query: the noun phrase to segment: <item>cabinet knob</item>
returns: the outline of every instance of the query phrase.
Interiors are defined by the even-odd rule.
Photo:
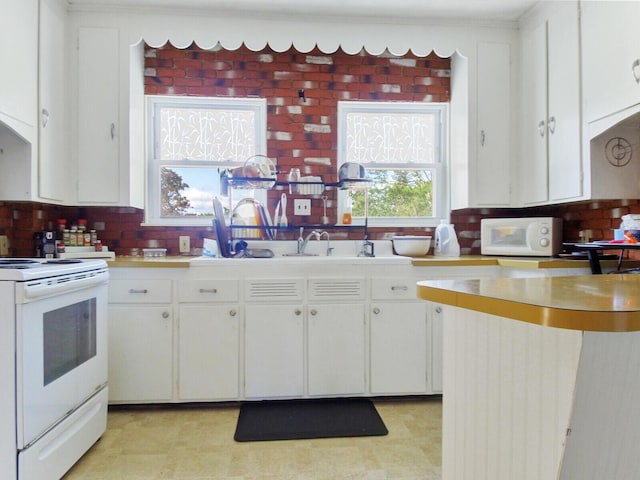
[[[380,313],[380,308],[378,307],[374,307],[373,309],[373,313],[377,315]]]
[[[50,114],[46,108],[43,108],[41,112],[41,119],[42,127],[44,128],[47,126]]]
[[[435,308],[435,312],[439,314],[442,313],[442,307],[440,306],[436,306]]]
[[[169,318],[170,315],[169,312],[165,311],[162,313],[162,317],[165,319]]]
[[[232,309],[232,310],[229,311],[229,314],[231,317],[235,317],[237,315],[237,311]]]
[[[636,59],[632,64],[632,74],[636,83],[640,85],[640,59]]]
[[[296,309],[294,312],[295,315],[297,316],[301,315],[302,311],[300,309]]]
[[[312,316],[316,316],[317,315],[317,311],[316,309],[312,309],[311,308],[310,313]]]
[[[542,120],[538,123],[537,127],[539,131],[539,135],[542,137],[544,137],[545,131],[545,124],[544,120]]]
[[[548,128],[551,134],[554,134],[556,126],[556,121],[554,116],[553,116],[549,118],[548,123]]]

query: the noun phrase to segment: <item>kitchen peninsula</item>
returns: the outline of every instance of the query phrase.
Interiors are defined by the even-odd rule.
[[[418,282],[418,297],[442,305],[444,324],[443,432],[443,477],[449,480],[464,479],[632,479],[640,468],[640,458],[637,454],[639,432],[640,360],[640,275],[590,275],[566,277],[425,281]]]

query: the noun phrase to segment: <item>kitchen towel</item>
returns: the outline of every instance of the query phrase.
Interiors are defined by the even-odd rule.
[[[381,436],[389,433],[374,405],[369,399],[359,398],[340,398],[334,399],[289,400],[246,402],[241,406],[234,439],[239,442],[340,437],[369,436]]]

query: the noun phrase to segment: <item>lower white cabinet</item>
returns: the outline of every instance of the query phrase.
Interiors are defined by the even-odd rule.
[[[179,305],[178,334],[178,399],[184,401],[233,400],[239,398],[239,376],[240,340],[239,305]]]
[[[394,394],[423,394],[428,392],[428,383],[427,369],[429,364],[427,344],[427,302],[394,302],[373,302],[371,308],[371,393],[375,395]]]
[[[343,395],[362,395],[366,392],[365,372],[366,338],[365,307],[363,303],[357,304],[317,304],[308,306],[308,394],[312,396]]]
[[[304,393],[304,318],[301,305],[276,305],[250,304],[245,306],[244,351],[245,355],[244,378],[245,397],[251,398],[301,397]]]
[[[120,403],[166,402],[172,399],[173,364],[172,360],[173,342],[172,327],[173,319],[171,305],[112,305],[109,309],[109,401]]]

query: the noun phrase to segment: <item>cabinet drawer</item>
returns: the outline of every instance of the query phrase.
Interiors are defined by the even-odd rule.
[[[126,279],[124,280],[112,279],[109,284],[109,303],[172,303],[172,282],[168,279]]]
[[[376,278],[372,279],[372,299],[382,300],[383,299],[416,299],[416,281],[410,278],[404,277],[395,277],[390,278]]]
[[[199,302],[197,303],[232,301],[234,302],[238,300],[238,284],[237,280],[227,280],[213,279],[209,280],[203,279],[197,280],[190,280],[178,282],[178,302]]]

